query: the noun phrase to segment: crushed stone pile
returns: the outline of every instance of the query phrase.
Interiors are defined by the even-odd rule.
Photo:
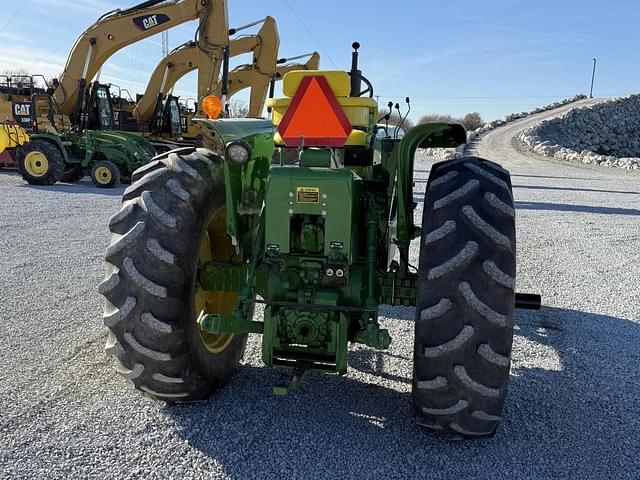
[[[572,109],[561,116],[544,121],[520,133],[517,140],[523,149],[541,155],[566,161],[636,170],[640,169],[640,94],[608,101],[590,106]]]
[[[438,161],[443,161],[455,158],[462,155],[469,144],[471,144],[478,136],[510,123],[532,115],[552,110],[587,98],[587,95],[579,94],[568,98],[542,106],[527,112],[526,111],[509,114],[503,119],[498,119],[487,123],[478,129],[468,132],[467,137],[467,146],[462,146],[458,148],[443,148],[419,149],[418,154],[422,157],[429,157]]]

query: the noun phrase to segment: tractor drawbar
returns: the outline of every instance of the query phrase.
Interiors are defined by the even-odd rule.
[[[517,309],[540,310],[541,306],[541,295],[538,294],[522,293],[517,292],[515,296],[515,306]]]

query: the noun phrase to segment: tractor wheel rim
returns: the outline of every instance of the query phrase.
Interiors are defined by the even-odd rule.
[[[198,264],[202,264],[209,261],[230,261],[234,251],[226,234],[226,220],[225,207],[220,207],[213,214],[207,228],[204,232],[200,242]],[[194,303],[196,320],[203,311],[207,313],[227,315],[231,314],[235,308],[238,292],[232,291],[208,291],[201,288],[196,284]],[[212,353],[219,353],[225,350],[233,340],[234,334],[214,334],[203,331],[198,327],[201,340],[206,349]]]
[[[34,151],[28,153],[25,158],[24,165],[26,170],[28,174],[34,177],[42,177],[48,172],[49,168],[49,164],[48,159],[45,154],[39,151]]]
[[[105,166],[100,166],[96,168],[94,175],[97,181],[101,184],[107,184],[111,182],[113,178],[113,174],[109,168]]]

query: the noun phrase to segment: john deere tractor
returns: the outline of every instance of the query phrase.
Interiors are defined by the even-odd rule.
[[[231,378],[244,352],[248,334],[262,334],[262,359],[266,365],[286,369],[284,380],[272,389],[278,395],[295,390],[308,369],[347,374],[349,342],[384,350],[390,347],[392,335],[378,323],[380,304],[416,306],[413,382],[413,404],[417,424],[431,432],[467,437],[492,436],[499,422],[508,385],[515,306],[537,307],[536,298],[515,296],[515,213],[509,173],[496,163],[470,156],[433,165],[424,196],[421,226],[414,224],[413,166],[417,147],[455,147],[467,141],[463,126],[455,124],[419,124],[401,139],[378,135],[379,115],[371,83],[359,72],[356,42],[351,71],[292,71],[283,80],[284,97],[268,101],[272,120],[219,118],[220,100],[210,96],[203,102],[210,119],[199,120],[206,148],[185,148],[163,154],[134,173],[132,185],[125,191],[121,210],[110,219],[111,243],[106,252],[107,275],[99,289],[106,299],[104,321],[109,333],[105,352],[115,357],[118,371],[149,397],[166,402],[187,402],[207,398]],[[410,242],[420,242],[418,266],[410,264]],[[295,167],[283,164],[293,150],[299,159]],[[252,316],[257,304],[265,306],[263,319]],[[274,149],[280,154],[280,165],[271,165]]]

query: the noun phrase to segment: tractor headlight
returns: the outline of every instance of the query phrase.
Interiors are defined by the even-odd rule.
[[[246,142],[241,140],[237,140],[231,142],[227,144],[226,149],[226,157],[231,161],[236,164],[243,165],[247,163],[251,157],[251,149],[250,145]]]

